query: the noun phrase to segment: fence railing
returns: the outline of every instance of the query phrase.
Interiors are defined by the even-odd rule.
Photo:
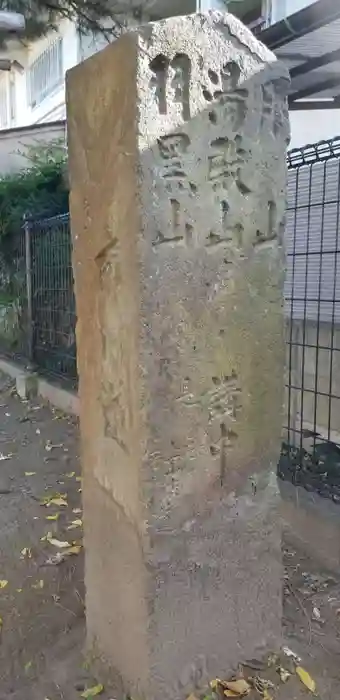
[[[286,234],[287,256],[287,271],[285,295],[285,307],[287,323],[286,402],[286,418],[283,450],[279,466],[279,476],[340,502],[340,137],[292,151],[288,157],[288,200]]]
[[[25,358],[30,364],[39,368],[50,374],[77,382],[75,327],[76,320],[71,253],[71,239],[69,214],[43,219],[26,218],[23,228],[13,246],[13,275],[15,291],[15,342],[11,347],[12,352]]]

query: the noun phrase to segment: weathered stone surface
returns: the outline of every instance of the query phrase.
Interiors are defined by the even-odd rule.
[[[282,248],[286,184],[285,150],[289,130],[285,97],[288,85],[286,70],[233,16],[214,13],[169,19],[131,33],[69,73],[67,93],[71,192],[71,207],[78,320],[77,334],[84,478],[84,507],[88,633],[98,650],[120,674],[125,689],[155,697],[177,697],[267,645],[280,636],[280,532],[276,516],[276,483],[270,481],[279,454],[283,381]]]

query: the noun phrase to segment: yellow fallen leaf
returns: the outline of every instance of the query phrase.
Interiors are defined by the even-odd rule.
[[[81,482],[82,481],[82,477],[81,476],[77,476],[76,479],[77,482]]]
[[[0,631],[3,625],[3,620],[1,616],[0,619]]]
[[[212,690],[216,690],[218,686],[221,682],[221,680],[217,678],[210,681],[210,686]]]
[[[47,541],[54,546],[61,548],[68,548],[71,546],[69,542],[67,541],[61,541],[52,537],[47,539]]]
[[[66,477],[69,478],[73,478],[75,476],[75,472],[73,471],[74,472],[70,472],[66,474]]]
[[[32,558],[32,555],[31,548],[26,547],[21,550],[21,557],[19,557],[23,559],[26,558]]]
[[[17,588],[16,591],[17,593],[21,593],[23,589],[21,588]]]
[[[53,536],[51,531],[48,531],[45,535],[40,538],[40,541],[45,541],[50,540],[51,537],[52,539],[52,535]]]
[[[45,504],[47,508],[48,507],[51,505],[62,506],[67,506],[68,504],[64,497],[55,497],[57,498],[52,498]]]
[[[263,693],[263,700],[273,700],[272,694],[271,696],[269,692],[266,688]]]
[[[30,476],[36,475],[36,472],[34,471],[25,471],[25,476],[29,477]]]
[[[315,692],[316,688],[316,684],[315,682],[307,671],[300,666],[296,666],[296,673],[300,679],[303,684],[313,693]]]
[[[224,691],[224,695],[227,697],[231,698],[235,698],[240,697],[238,693],[233,692],[232,690],[227,689],[225,690]]]
[[[58,513],[53,514],[55,515],[50,515],[46,516],[46,520],[53,521],[59,520],[58,519],[60,514]]]
[[[77,520],[72,521],[70,525],[67,528],[67,530],[71,530],[80,527],[82,527],[82,520],[80,519],[75,519]]]
[[[104,691],[104,686],[101,684],[97,684],[99,685],[94,686],[91,688],[86,689],[82,694],[81,692],[81,697],[85,699],[89,699],[96,696],[100,694]]]
[[[8,584],[8,580],[0,580],[0,589],[4,589]]]
[[[59,499],[66,500],[67,498],[67,494],[65,493],[55,492],[49,494],[41,499],[40,503],[44,506],[47,506]]]
[[[227,690],[232,691],[236,696],[243,697],[250,693],[251,687],[248,682],[244,679],[239,679],[234,681],[224,681],[223,684]]]
[[[80,545],[76,545],[72,546],[63,553],[63,554],[68,555],[77,555],[81,552],[82,548],[82,546]]]
[[[82,513],[82,509],[80,508],[76,508],[72,509],[72,512],[75,514],[80,514]]]
[[[43,589],[44,585],[44,581],[41,579],[36,582],[36,583],[31,586],[34,589]]]

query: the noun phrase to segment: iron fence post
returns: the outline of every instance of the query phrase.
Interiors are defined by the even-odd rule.
[[[31,228],[29,219],[27,215],[24,215],[23,222],[24,220],[25,250],[25,260],[26,282],[27,310],[27,357],[30,364],[34,363],[33,362],[33,315],[32,292],[32,262],[31,239]]]

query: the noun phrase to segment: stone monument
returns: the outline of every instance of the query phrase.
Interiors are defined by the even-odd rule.
[[[275,471],[280,448],[284,354],[282,293],[284,264],[282,248],[286,178],[285,152],[289,134],[286,98],[289,82],[287,71],[234,16],[212,13],[173,18],[134,30],[68,73],[67,91],[72,227],[78,324],[77,338],[80,387],[88,638],[94,649],[118,674],[124,689],[136,697],[177,699],[269,645],[273,647],[280,637],[281,607],[281,559]]]

